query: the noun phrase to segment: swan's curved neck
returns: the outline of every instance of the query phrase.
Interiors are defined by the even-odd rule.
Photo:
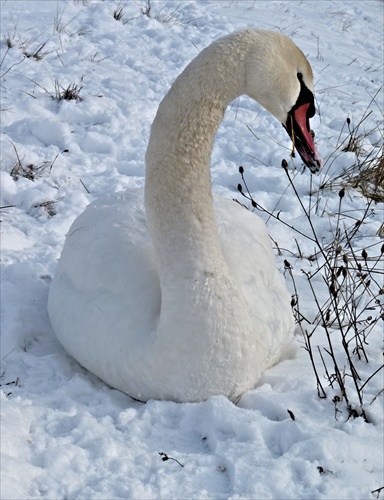
[[[246,47],[239,43],[233,44],[233,36],[222,39],[204,50],[187,67],[177,79],[160,105],[152,127],[146,158],[146,176],[145,199],[146,214],[158,265],[159,274],[162,285],[169,280],[188,279],[202,272],[210,272],[213,267],[224,265],[218,237],[212,203],[210,172],[210,160],[214,136],[228,104],[245,91],[245,57]]]

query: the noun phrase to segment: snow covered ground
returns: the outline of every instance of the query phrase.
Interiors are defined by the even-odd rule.
[[[152,2],[151,17],[144,15],[145,1],[47,0],[1,0],[0,78],[1,102],[1,301],[2,305],[1,358],[1,499],[86,499],[151,498],[354,499],[383,498],[383,395],[377,397],[383,385],[382,371],[367,384],[365,410],[371,423],[349,417],[344,407],[336,416],[330,388],[327,399],[318,399],[313,371],[299,335],[285,360],[265,373],[256,388],[243,396],[237,407],[221,396],[199,404],[180,404],[152,401],[142,405],[101,382],[68,357],[53,335],[45,309],[50,282],[69,226],[90,201],[103,194],[143,184],[145,150],[150,127],[158,105],[175,77],[200,50],[222,35],[247,26],[279,30],[292,37],[309,58],[315,74],[318,115],[312,120],[319,150],[327,162],[322,174],[312,180],[308,172],[297,171],[295,182],[304,204],[308,206],[310,190],[354,164],[354,152],[333,153],[346,134],[346,118],[356,125],[364,114],[369,114],[361,129],[372,133],[365,138],[364,147],[369,149],[381,139],[377,125],[382,119],[382,92],[372,99],[383,83],[383,3],[379,1],[183,1]],[[257,201],[270,210],[281,211],[281,217],[308,231],[302,211],[280,166],[282,158],[289,158],[289,139],[279,123],[250,99],[243,97],[232,103],[218,132],[212,158],[213,189],[227,197],[238,197],[239,165],[245,166],[247,183]],[[284,257],[292,264],[306,314],[312,319],[316,311],[300,269],[312,266],[306,259],[298,259],[294,233],[271,219],[267,226],[284,254],[277,260],[282,271]],[[337,190],[322,192],[314,222],[322,238],[328,238],[339,201]],[[366,378],[382,364],[382,326],[378,326],[371,334],[366,348],[371,363],[355,361]],[[361,232],[360,248],[376,246],[383,213],[379,204],[370,213]],[[366,200],[358,191],[350,190],[343,201],[345,213],[357,214],[365,208]],[[79,89],[81,100],[56,100],[56,91],[72,85]],[[305,239],[299,241],[304,256],[314,251]],[[123,17],[117,21],[112,14],[121,8]]]

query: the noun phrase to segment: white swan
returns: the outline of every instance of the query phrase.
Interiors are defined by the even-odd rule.
[[[110,385],[140,400],[163,399],[185,402],[200,401],[221,393],[234,400],[256,384],[262,371],[276,362],[294,333],[289,297],[281,276],[275,271],[275,261],[269,237],[262,220],[233,202],[217,198],[213,209],[210,176],[210,157],[214,135],[228,104],[239,95],[247,94],[271,112],[286,128],[304,162],[315,172],[322,165],[309,128],[309,118],[314,115],[313,79],[311,68],[304,55],[287,36],[267,31],[248,29],[222,38],[201,52],[178,77],[161,103],[152,127],[146,158],[145,211],[141,192],[135,190],[105,196],[91,204],[71,227],[50,289],[48,309],[55,334],[67,351],[85,367]]]

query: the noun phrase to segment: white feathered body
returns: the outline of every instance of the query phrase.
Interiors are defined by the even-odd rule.
[[[102,197],[94,202],[79,216],[70,229],[51,288],[49,299],[50,316],[56,335],[67,351],[85,367],[112,386],[140,400],[165,399],[180,401],[201,401],[213,395],[224,394],[233,399],[254,386],[263,371],[276,362],[292,336],[293,321],[290,311],[290,298],[281,275],[276,271],[270,239],[260,218],[231,201],[217,198],[215,205],[222,248],[232,276],[236,277],[235,283],[242,294],[240,298],[208,272],[189,284],[196,298],[189,313],[194,320],[190,324],[179,309],[178,300],[169,305],[174,320],[160,337],[158,327],[161,304],[160,283],[143,207],[143,193],[139,189]],[[211,319],[210,332],[199,329],[199,321],[206,316]],[[191,291],[186,287],[179,290],[180,300]],[[189,323],[193,331],[185,331]]]
[[[163,399],[178,401],[201,401],[220,393],[234,400],[257,383],[263,370],[276,363],[294,334],[289,294],[282,278],[277,272],[271,243],[264,224],[257,216],[234,202],[220,198],[212,202],[210,170],[210,158],[214,137],[227,105],[238,95],[247,94],[256,99],[279,118],[285,116],[295,103],[300,90],[297,73],[312,78],[309,65],[301,51],[284,35],[254,30],[246,30],[225,38],[205,49],[179,76],[160,105],[152,127],[146,158],[145,194],[135,190],[106,196],[92,203],[74,223],[69,232],[50,291],[48,309],[55,334],[68,352],[85,367],[110,385],[140,400]],[[286,73],[292,76],[291,86],[287,80]]]

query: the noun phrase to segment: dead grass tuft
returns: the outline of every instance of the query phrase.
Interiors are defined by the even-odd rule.
[[[16,157],[16,161],[10,172],[10,174],[15,181],[16,181],[22,177],[26,178],[32,181],[36,180],[36,178],[41,177],[48,169],[50,174],[52,169],[52,168],[59,154],[51,161],[45,161],[38,163],[32,163],[24,162],[24,157],[22,160],[19,154],[15,145],[10,141],[15,152]]]

